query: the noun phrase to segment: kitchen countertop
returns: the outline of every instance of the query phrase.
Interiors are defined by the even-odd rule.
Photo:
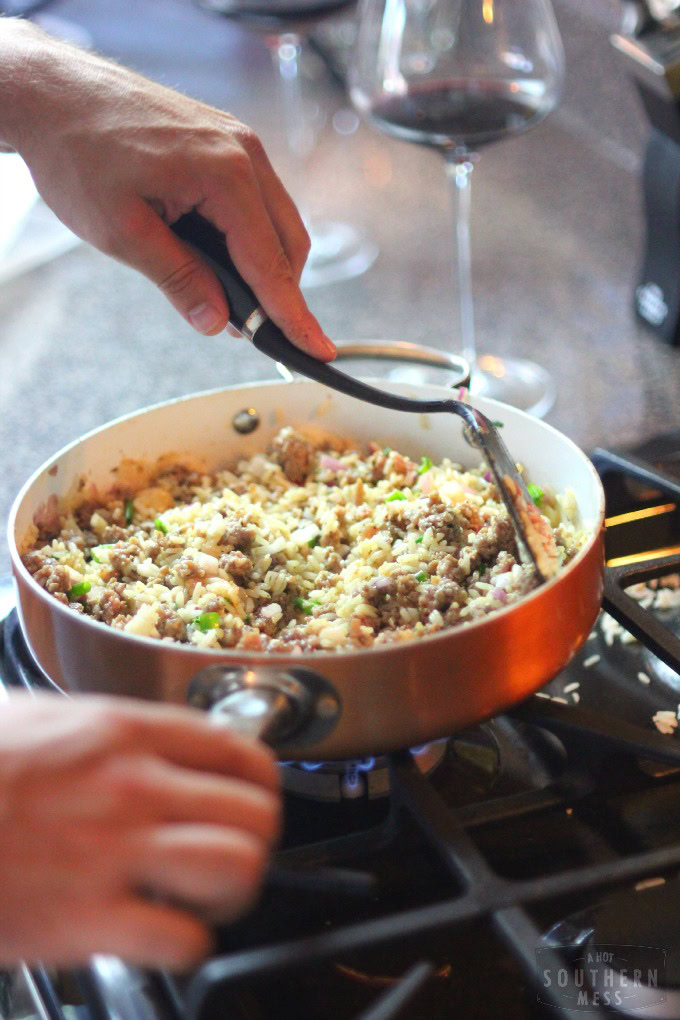
[[[626,69],[607,41],[618,24],[618,0],[560,0],[555,4],[567,49],[568,77],[563,105],[537,129],[484,151],[473,179],[473,278],[479,349],[534,358],[558,379],[558,400],[547,420],[588,450],[597,445],[631,443],[680,426],[680,353],[651,337],[634,320],[631,304],[643,234],[639,170],[647,127]],[[0,286],[0,517],[4,520],[19,485],[47,456],[88,429],[141,406],[200,389],[274,377],[273,366],[265,357],[225,335],[207,340],[194,333],[147,280],[83,244],[45,265]],[[456,349],[456,318],[452,286],[450,214],[442,164],[437,155],[387,138],[363,125],[349,137],[331,130],[330,113],[348,107],[341,88],[328,77],[316,81],[315,96],[330,115],[307,172],[305,192],[315,215],[350,219],[380,246],[376,264],[362,277],[308,291],[309,304],[333,338],[399,338]],[[276,81],[262,38],[194,6],[190,0],[142,0],[123,6],[116,0],[56,0],[43,15],[84,26],[97,49],[189,93],[230,110],[258,131],[286,182],[296,191],[272,97]],[[4,532],[0,541],[0,573],[8,568]],[[319,74],[319,67],[310,60],[309,74]]]

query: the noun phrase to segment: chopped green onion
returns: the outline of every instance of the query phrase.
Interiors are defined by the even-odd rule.
[[[245,623],[248,625],[250,625],[251,621],[251,615],[246,615],[245,619]]]
[[[91,583],[87,581],[83,581],[72,586],[67,592],[68,601],[72,601],[88,593],[91,589]]]
[[[164,521],[159,517],[155,519],[154,524],[155,529],[166,535],[168,534],[168,528]]]
[[[132,500],[128,499],[125,503],[125,507],[124,511],[126,523],[130,524],[132,522],[134,513],[134,504]]]
[[[487,568],[487,567],[486,563],[481,563],[478,568],[478,571],[480,575],[485,573]]]
[[[504,427],[504,423],[498,420],[492,420],[492,425],[497,428],[502,428]]]
[[[420,535],[415,541],[415,544],[419,544],[423,542],[424,536]]]
[[[391,452],[391,448],[387,447],[384,447],[382,451],[385,456],[388,456]]]
[[[433,467],[433,463],[430,457],[426,456],[421,456],[421,464],[418,470],[418,474],[421,475],[427,472]]]
[[[317,600],[313,599],[308,601],[300,597],[296,597],[294,602],[295,607],[303,612],[307,615],[312,615],[312,606],[322,604]]]
[[[318,545],[320,540],[320,536],[316,535],[307,542],[307,545],[312,549]]]
[[[220,620],[219,613],[215,612],[207,612],[198,616],[194,621],[197,627],[204,633],[212,629],[217,629],[220,625]]]
[[[405,494],[399,490],[394,490],[390,495],[386,497],[386,501],[388,502],[400,500],[404,500],[407,498]]]
[[[113,547],[113,542],[108,544],[102,544],[91,548],[90,551],[91,559],[95,562],[100,564],[104,562],[97,554],[99,550],[108,549]]]
[[[419,571],[416,575],[416,580],[421,583],[429,579],[429,575],[424,571]]]
[[[527,489],[532,500],[537,507],[540,507],[545,495],[542,489],[534,483],[528,483]]]

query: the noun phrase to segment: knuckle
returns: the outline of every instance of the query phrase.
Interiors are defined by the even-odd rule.
[[[258,158],[264,155],[265,151],[262,142],[254,130],[248,126],[240,123],[233,125],[232,132],[248,155],[253,158]]]
[[[194,260],[190,260],[179,267],[161,281],[158,286],[162,292],[169,296],[178,296],[185,293],[193,288],[200,279],[202,275],[202,271],[200,267]]]
[[[98,746],[103,749],[110,748],[119,748],[127,746],[135,740],[137,733],[137,726],[131,715],[108,698],[103,698],[99,704],[90,706],[89,717],[86,721],[86,725]]]
[[[234,148],[229,158],[229,175],[233,183],[251,187],[254,183],[254,172],[252,162],[248,151],[242,147]]]
[[[289,259],[280,245],[275,247],[270,256],[265,268],[267,278],[274,280],[280,283],[293,283],[294,280],[292,268]]]

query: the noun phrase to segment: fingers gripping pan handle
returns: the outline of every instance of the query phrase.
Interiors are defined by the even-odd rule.
[[[190,705],[210,712],[215,721],[247,736],[257,737],[278,748],[295,745],[304,747],[316,745],[333,730],[341,715],[341,701],[330,682],[310,670],[295,668],[286,671],[273,667],[228,667],[217,665],[205,668],[195,675],[189,686],[186,699]]]
[[[230,308],[230,320],[258,350],[290,369],[348,395],[390,409],[420,412],[442,410],[445,402],[440,400],[430,401],[412,400],[381,390],[359,381],[305,353],[290,342],[276,325],[266,316],[252,290],[238,272],[227,249],[223,235],[211,224],[194,211],[181,217],[171,228],[176,235],[200,254],[216,274],[225,292]]]

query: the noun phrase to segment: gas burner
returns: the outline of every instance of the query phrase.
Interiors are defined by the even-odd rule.
[[[390,791],[389,763],[386,755],[348,761],[314,762],[281,762],[280,767],[283,788],[287,793],[304,798],[328,803],[348,800],[367,799],[372,800],[388,796]],[[416,748],[412,748],[410,752],[420,773],[427,776],[441,763],[446,753],[447,740],[439,740]]]
[[[185,975],[147,974],[98,958],[77,977],[89,1020],[189,1020],[247,1016],[270,1020],[388,1018],[474,1015],[479,1020],[524,1020],[574,1008],[567,996],[586,994],[591,1014],[680,1016],[680,985],[680,730],[662,736],[652,722],[659,711],[675,720],[680,696],[677,612],[660,606],[657,617],[622,593],[631,585],[680,571],[680,432],[627,460],[621,453],[598,451],[593,455],[607,491],[607,611],[623,629],[614,634],[604,616],[565,670],[533,698],[450,739],[371,761],[282,764],[285,797],[284,832],[258,906],[240,921],[215,931],[215,955]],[[3,620],[0,614],[0,673],[8,685],[45,686],[24,643],[16,611]],[[640,969],[656,975],[626,999],[627,969],[634,949]],[[51,976],[34,967],[29,976],[50,1001]],[[582,976],[583,964],[594,964],[595,975]],[[35,1014],[62,1020],[64,1015],[46,1010]],[[675,478],[659,474],[659,459]]]

